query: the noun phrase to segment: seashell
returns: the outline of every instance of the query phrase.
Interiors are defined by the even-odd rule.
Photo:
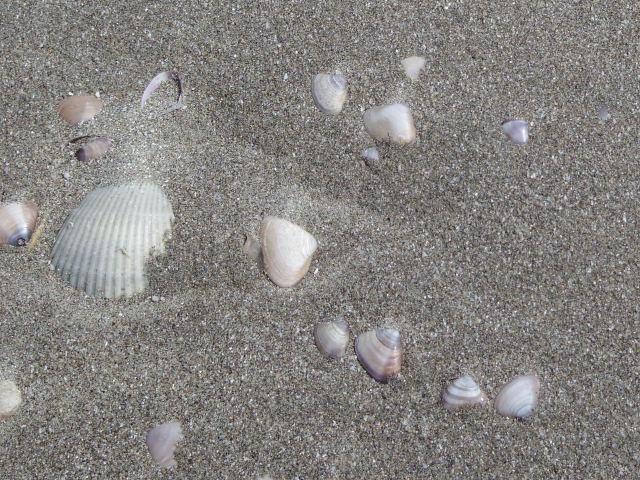
[[[599,119],[603,121],[607,121],[611,119],[612,113],[610,108],[606,107],[603,107],[598,110],[597,114]]]
[[[444,408],[450,411],[454,411],[460,409],[477,405],[485,405],[488,401],[487,397],[481,390],[475,381],[469,376],[463,376],[450,383],[442,392],[442,400]]]
[[[522,145],[527,143],[529,137],[528,130],[528,123],[523,120],[513,119],[515,120],[509,120],[502,123],[502,128],[505,133],[511,141],[519,145]]]
[[[421,71],[424,67],[426,63],[426,58],[419,56],[412,56],[402,60],[401,63],[406,75],[412,80],[417,80],[419,76]]]
[[[494,405],[498,413],[504,416],[521,419],[526,418],[532,415],[537,405],[537,399],[540,388],[540,381],[536,375],[518,375],[505,385],[504,385],[494,401]]]
[[[348,81],[343,75],[335,74],[318,74],[313,77],[311,91],[314,100],[319,109],[325,113],[332,115],[336,115],[340,113],[347,96],[347,87]]]
[[[165,238],[170,234],[173,215],[170,203],[160,187],[150,183],[132,183],[123,185],[96,189],[69,215],[58,235],[52,253],[52,264],[55,270],[75,288],[83,290],[89,294],[111,298],[122,296],[130,296],[143,291],[148,283],[145,273],[145,265],[152,255],[163,254]]]
[[[90,135],[74,138],[68,143],[74,143],[87,138],[95,138],[94,140],[86,144],[75,153],[76,158],[80,161],[87,161],[99,158],[105,154],[109,150],[111,143],[107,137]]]
[[[415,141],[416,135],[416,131],[410,108],[405,104],[393,104],[375,107],[364,112],[364,119],[365,127],[368,133],[375,139],[381,141],[387,141],[401,145],[409,144]]]
[[[375,147],[369,147],[361,152],[361,155],[367,165],[372,165],[379,161],[380,159],[379,152],[377,148]]]
[[[71,124],[77,124],[91,119],[101,111],[104,104],[103,100],[94,96],[86,95],[72,95],[62,100],[59,106],[59,113],[64,120]]]
[[[166,71],[158,74],[152,79],[146,88],[141,99],[141,108],[144,108],[147,100],[159,87],[162,83],[168,80],[172,80],[176,85],[178,92],[178,96],[176,104],[165,112],[163,113],[169,113],[172,111],[181,109],[183,107],[184,99],[184,95],[182,87],[182,81],[178,72],[174,71]]]
[[[171,467],[177,465],[174,455],[177,443],[184,439],[181,428],[180,422],[172,422],[156,426],[149,431],[146,438],[146,444],[153,459],[159,467]]]
[[[294,286],[300,282],[309,269],[312,257],[317,247],[317,242],[312,235],[300,227],[286,220],[268,215],[262,222],[260,235],[262,247],[262,255],[265,272],[274,283],[280,287],[286,288]]]
[[[327,357],[332,358],[339,358],[344,356],[349,340],[349,329],[348,324],[345,320],[342,319],[331,322],[319,323],[314,330],[314,337],[316,345],[321,353]]]
[[[38,213],[38,209],[36,205],[30,202],[20,203],[17,202],[4,205],[0,209],[0,245],[25,246],[29,241],[35,229]]]
[[[369,331],[358,336],[355,342],[355,349],[358,359],[367,372],[371,376],[377,381],[383,383],[387,383],[389,378],[397,374],[400,370],[403,352],[400,334],[397,330],[388,328],[379,328],[376,330]]]
[[[0,420],[5,419],[15,414],[22,402],[22,397],[20,391],[15,383],[9,380],[0,381]]]

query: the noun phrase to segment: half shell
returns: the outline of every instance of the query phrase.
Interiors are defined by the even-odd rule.
[[[389,105],[375,107],[365,111],[363,118],[367,132],[375,139],[381,141],[386,141],[402,145],[410,144],[416,140],[416,131],[412,115],[409,107],[405,104],[398,103]]]
[[[0,245],[25,246],[29,241],[35,229],[38,215],[38,209],[36,205],[30,202],[20,203],[17,202],[4,205],[0,209]]]
[[[494,401],[494,405],[498,413],[504,416],[521,419],[526,418],[532,415],[537,405],[537,400],[540,387],[540,383],[539,378],[535,375],[518,375],[505,385],[504,385]]]
[[[161,255],[164,251],[164,242],[170,232],[173,215],[170,203],[160,187],[150,183],[134,183],[96,189],[68,216],[56,240],[52,254],[52,264],[57,272],[75,288],[83,290],[92,295],[107,297],[131,296],[144,290],[148,283],[145,273],[145,265],[152,255]]]
[[[347,96],[347,78],[338,74],[316,74],[312,80],[312,95],[315,102],[319,109],[325,113],[332,115],[336,115],[340,113]]]
[[[75,124],[92,119],[96,115],[102,110],[104,104],[103,100],[94,96],[86,95],[72,95],[62,100],[59,106],[59,113],[64,120],[71,124]]]
[[[442,392],[442,400],[444,408],[450,411],[453,411],[464,408],[479,405],[486,405],[488,401],[486,396],[474,380],[469,376],[463,376],[450,383]]]
[[[277,285],[284,288],[292,287],[300,282],[309,269],[313,254],[317,247],[317,242],[313,236],[302,228],[282,218],[268,216],[263,219],[260,235],[262,247],[262,257],[265,271],[271,280]]]
[[[528,140],[529,136],[528,131],[529,127],[527,122],[523,120],[516,119],[503,122],[502,128],[505,133],[512,142],[521,145],[526,144]]]
[[[174,453],[178,442],[184,439],[181,428],[180,422],[172,422],[156,426],[148,432],[146,439],[147,446],[152,457],[158,466],[165,467],[171,467],[176,465],[176,461],[174,457]]]
[[[380,328],[362,334],[357,337],[355,343],[355,350],[358,359],[367,372],[377,381],[383,383],[387,383],[389,378],[397,374],[400,370],[402,360],[403,350],[399,331],[388,328]]]
[[[331,358],[339,358],[344,356],[349,340],[349,329],[348,324],[345,320],[341,319],[331,322],[326,322],[318,324],[314,330],[314,337],[316,345],[321,353],[325,356]]]
[[[0,420],[6,419],[16,413],[22,401],[22,397],[20,391],[15,383],[9,380],[0,381]]]

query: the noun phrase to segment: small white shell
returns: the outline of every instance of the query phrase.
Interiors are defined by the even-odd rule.
[[[366,332],[357,337],[355,343],[355,350],[358,359],[369,375],[379,382],[383,383],[387,383],[389,378],[397,374],[400,370],[403,353],[403,349],[400,334],[397,330],[388,328],[377,328],[379,329]]]
[[[380,158],[378,149],[375,147],[369,147],[362,151],[361,155],[367,165],[372,165],[379,161]]]
[[[59,113],[64,120],[71,124],[77,124],[91,119],[101,111],[105,103],[99,98],[89,95],[72,95],[62,100],[59,106]]]
[[[8,245],[17,246],[25,246],[29,241],[35,229],[38,215],[38,209],[36,205],[30,202],[20,203],[17,202],[4,205],[0,209],[0,246]]]
[[[409,144],[415,141],[416,135],[416,131],[412,115],[409,107],[405,104],[399,103],[375,107],[364,112],[364,119],[365,127],[368,133],[376,140],[392,142],[401,145]]]
[[[0,381],[0,420],[6,419],[16,413],[22,401],[22,397],[20,391],[15,383],[9,380]]]
[[[603,121],[607,121],[611,119],[612,113],[610,108],[606,107],[599,108],[597,114],[599,119]]]
[[[327,357],[332,358],[339,358],[344,356],[349,340],[349,330],[348,323],[342,319],[331,322],[326,322],[318,324],[314,330],[314,337],[316,345],[321,353]]]
[[[174,457],[174,453],[178,442],[184,439],[181,428],[180,422],[171,422],[154,427],[148,433],[146,439],[147,446],[152,457],[156,464],[162,467],[171,467],[176,465],[176,461]]]
[[[417,80],[419,76],[421,71],[424,67],[426,63],[426,58],[419,56],[413,56],[404,59],[400,62],[408,78],[412,80]]]
[[[502,128],[505,133],[511,141],[519,145],[522,145],[527,143],[529,136],[528,131],[529,127],[527,121],[516,119],[503,122]]]
[[[474,380],[469,376],[463,376],[450,383],[442,392],[442,400],[444,408],[450,411],[454,411],[460,409],[477,405],[486,405],[488,401],[486,396]]]
[[[265,271],[271,280],[280,287],[285,288],[292,287],[299,283],[307,272],[310,266],[313,254],[317,247],[317,242],[313,236],[302,228],[282,218],[267,216],[262,221],[260,236],[262,247],[262,257]]]
[[[332,115],[336,115],[340,113],[347,96],[347,78],[338,74],[318,74],[313,77],[311,90],[313,98],[319,109],[325,113]]]
[[[537,405],[537,400],[540,387],[540,381],[536,375],[518,375],[505,385],[502,388],[494,401],[494,406],[497,412],[501,415],[509,417],[523,419],[532,415]]]

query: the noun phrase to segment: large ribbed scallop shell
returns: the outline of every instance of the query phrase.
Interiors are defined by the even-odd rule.
[[[416,135],[416,131],[412,115],[408,106],[400,103],[375,107],[365,111],[363,118],[367,132],[375,139],[381,141],[385,141],[403,145],[409,144],[415,141]]]
[[[332,115],[336,115],[340,113],[347,96],[347,78],[338,74],[316,74],[312,80],[312,95],[315,102],[319,109],[328,114]]]
[[[399,331],[388,328],[379,328],[379,329],[366,332],[357,337],[355,343],[355,350],[358,359],[367,372],[377,381],[383,383],[387,383],[389,378],[397,374],[400,370],[402,360],[403,350]]]
[[[104,103],[100,98],[88,95],[72,95],[62,100],[59,106],[59,113],[64,120],[71,124],[75,124],[92,119],[96,115],[102,110]]]
[[[521,419],[526,418],[532,415],[537,405],[537,399],[540,388],[540,383],[539,378],[535,375],[518,375],[505,385],[502,388],[494,401],[494,405],[498,413],[504,416]]]
[[[165,238],[170,233],[173,216],[171,205],[161,188],[151,183],[134,183],[95,189],[67,218],[56,240],[52,254],[52,263],[56,271],[74,287],[90,294],[110,298],[133,295],[143,291],[148,283],[145,273],[145,265],[150,256],[163,254]]]
[[[262,257],[265,271],[271,280],[277,285],[284,288],[292,287],[300,282],[309,269],[313,254],[317,247],[317,242],[313,236],[302,228],[282,218],[268,216],[263,219],[260,235],[262,248]]]
[[[321,353],[327,357],[332,358],[339,358],[344,356],[349,340],[349,327],[345,320],[342,319],[331,322],[324,322],[317,325],[314,330],[314,337],[316,345]]]
[[[181,424],[178,422],[170,422],[152,428],[147,434],[146,441],[149,451],[156,464],[162,467],[171,467],[176,465],[174,454],[177,443],[184,439],[182,433]]]
[[[451,411],[477,405],[487,405],[487,398],[475,381],[469,376],[463,376],[450,383],[442,392],[442,400],[444,408]]]
[[[28,243],[35,228],[38,214],[38,209],[35,204],[30,202],[20,203],[17,202],[4,205],[0,209],[0,246],[8,245],[17,246],[23,246]]]

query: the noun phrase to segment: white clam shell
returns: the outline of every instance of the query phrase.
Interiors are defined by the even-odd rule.
[[[262,258],[265,271],[271,280],[280,287],[285,288],[292,287],[301,281],[309,269],[313,254],[317,247],[317,242],[313,236],[302,228],[282,218],[268,216],[263,219],[260,235],[262,248]]]
[[[176,448],[176,444],[184,438],[182,434],[181,425],[178,421],[155,426],[147,433],[146,441],[149,451],[156,464],[162,467],[171,467],[176,465],[174,454]]]
[[[20,391],[15,383],[9,380],[0,381],[0,420],[5,419],[15,414],[22,402],[22,397]]]
[[[529,128],[528,124],[526,121],[518,119],[514,119],[503,122],[502,127],[504,132],[512,142],[522,146],[528,142],[529,134],[528,132]]]
[[[381,141],[386,141],[402,145],[410,144],[416,140],[416,131],[412,115],[409,108],[406,104],[398,103],[382,106],[374,107],[365,111],[363,118],[367,132],[375,139]]]
[[[343,75],[335,74],[318,74],[313,77],[311,91],[314,100],[319,109],[325,113],[332,115],[336,115],[340,113],[347,96],[347,79]]]
[[[477,383],[469,376],[464,376],[455,380],[445,387],[442,393],[442,401],[444,408],[449,411],[453,411],[464,408],[479,405],[486,405],[488,401],[487,397],[481,390]]]
[[[339,358],[344,356],[349,340],[349,329],[348,324],[345,320],[341,319],[331,322],[326,322],[318,324],[314,330],[314,337],[316,345],[321,353],[325,356],[331,358]]]
[[[35,228],[38,214],[38,209],[35,204],[29,202],[21,203],[15,202],[0,207],[0,245],[24,246],[28,243]]]
[[[172,209],[168,199],[160,187],[150,183],[133,183],[96,189],[69,215],[57,237],[52,254],[52,264],[55,270],[74,287],[90,294],[110,298],[122,296],[131,296],[144,290],[148,283],[145,273],[145,265],[152,255],[161,255],[164,251],[164,242],[170,233],[173,216]]]
[[[402,360],[403,350],[400,334],[397,330],[389,328],[378,328],[380,329],[370,331],[363,333],[356,338],[355,345],[356,356],[369,375],[379,382],[383,383],[387,383],[389,378],[397,374],[400,370]]]
[[[426,59],[421,56],[412,56],[406,58],[401,61],[402,68],[403,68],[407,77],[413,80],[417,80],[420,74],[426,63]]]
[[[494,407],[499,414],[504,416],[521,419],[526,418],[532,415],[537,405],[538,394],[540,389],[540,383],[539,378],[535,375],[518,375],[505,385],[502,388],[494,401]]]

